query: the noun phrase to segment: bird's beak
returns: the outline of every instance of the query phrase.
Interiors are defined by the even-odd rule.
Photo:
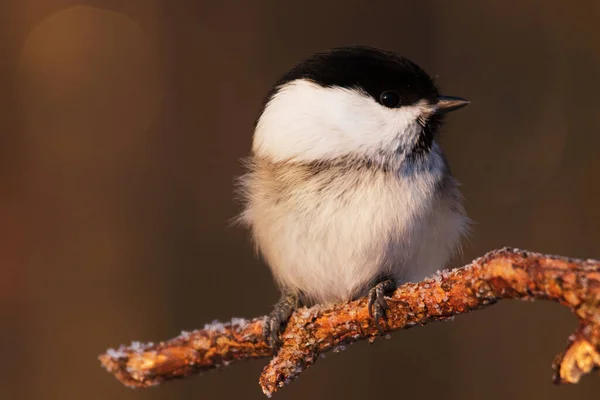
[[[438,102],[434,105],[436,112],[441,113],[445,113],[457,110],[471,103],[469,101],[462,98],[450,96],[438,96]]]

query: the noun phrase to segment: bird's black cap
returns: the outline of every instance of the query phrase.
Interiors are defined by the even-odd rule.
[[[438,89],[433,81],[423,69],[411,61],[394,53],[367,46],[351,46],[335,48],[324,52],[316,53],[298,64],[278,80],[269,96],[274,95],[281,86],[289,82],[299,79],[306,79],[324,87],[339,87],[360,89],[379,101],[383,92],[390,91],[396,92],[400,98],[399,106],[414,104],[421,100],[426,99],[432,104],[436,104],[439,93]]]

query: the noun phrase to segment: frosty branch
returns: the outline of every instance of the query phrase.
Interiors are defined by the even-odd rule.
[[[570,308],[579,320],[578,328],[568,339],[567,349],[556,358],[554,364],[554,380],[558,383],[577,383],[581,376],[600,367],[600,262],[593,260],[578,260],[505,248],[490,252],[465,267],[440,273],[433,278],[400,286],[388,300],[390,307],[384,326],[388,332],[436,321],[440,321],[492,304],[502,299],[540,299],[556,301]],[[283,345],[276,355],[262,337],[263,317],[247,321],[236,319],[224,324],[214,323],[192,332],[184,332],[176,338],[157,344],[142,344],[135,342],[130,346],[108,351],[100,357],[102,365],[126,385],[132,387],[148,387],[169,380],[223,367],[234,361],[258,358],[273,357],[260,376],[260,384],[265,394],[270,395],[294,379],[305,369],[314,363],[321,354],[363,339],[373,340],[380,335],[368,314],[366,298],[347,303],[298,309],[292,316],[283,335]]]

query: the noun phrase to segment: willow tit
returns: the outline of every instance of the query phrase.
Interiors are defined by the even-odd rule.
[[[276,347],[280,342],[280,331],[294,309],[300,305],[341,302],[368,295],[370,312],[380,330],[387,306],[385,295],[400,283],[419,280],[444,267],[459,245],[468,225],[460,194],[443,152],[434,140],[445,113],[466,106],[469,101],[455,97],[441,96],[433,80],[418,66],[409,60],[393,53],[365,46],[350,46],[318,53],[300,63],[277,81],[269,94],[255,126],[252,151],[248,161],[248,171],[240,180],[245,207],[239,219],[250,228],[257,248],[268,264],[283,294],[266,323],[266,338]]]

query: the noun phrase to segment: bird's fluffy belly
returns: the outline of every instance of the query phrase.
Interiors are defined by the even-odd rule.
[[[253,192],[248,197],[248,206],[242,218],[252,227],[256,244],[266,259],[278,282],[286,289],[300,292],[307,303],[319,303],[344,301],[364,294],[378,278],[390,277],[398,281],[417,279],[443,267],[449,254],[460,239],[461,214],[446,206],[446,202],[436,196],[439,185],[432,179],[399,179],[396,175],[377,171],[362,171],[350,172],[322,171],[318,174],[304,171],[265,170],[255,169],[251,176]]]

